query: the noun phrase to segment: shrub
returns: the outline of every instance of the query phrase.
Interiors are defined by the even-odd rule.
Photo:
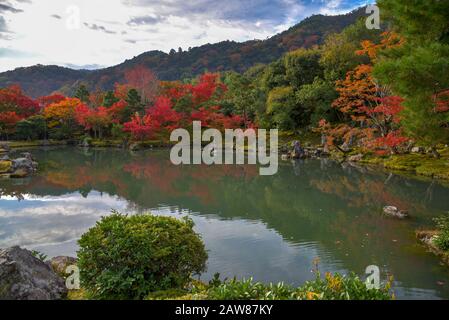
[[[385,285],[378,289],[368,289],[366,283],[353,273],[345,276],[338,274],[333,275],[329,273],[327,273],[324,279],[318,275],[314,281],[308,282],[298,289],[297,296],[299,299],[314,300],[390,300],[394,299],[394,294],[390,294],[391,280]]]
[[[177,288],[181,288],[187,284],[193,274],[198,274],[204,271],[207,255],[202,239],[193,231],[193,223],[191,219],[186,218],[179,220],[169,217],[154,216],[149,214],[129,216],[114,212],[110,216],[104,217],[79,240],[80,249],[78,253],[81,280],[83,288],[87,289],[92,297],[98,299],[140,299],[152,292]]]
[[[212,300],[390,300],[394,298],[394,295],[390,294],[390,283],[379,289],[368,289],[365,283],[354,274],[343,276],[338,274],[334,275],[327,273],[324,279],[318,273],[314,281],[306,282],[303,286],[296,288],[282,283],[266,285],[252,280],[240,280],[234,279],[229,281],[219,282],[215,277],[206,289],[200,287],[193,290],[193,298]]]
[[[439,233],[434,239],[433,241],[436,246],[440,249],[444,251],[448,251],[449,249],[449,215],[447,215],[434,219],[434,220],[437,224],[437,226],[440,232]]]

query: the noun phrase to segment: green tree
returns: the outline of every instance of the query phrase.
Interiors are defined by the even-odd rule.
[[[383,20],[391,21],[394,29],[410,41],[417,43],[436,42],[449,43],[449,1],[431,0],[427,1],[417,0],[412,0],[407,3],[403,1],[389,0],[378,0],[377,2],[381,10]]]
[[[271,117],[273,125],[274,125],[281,130],[293,130],[304,125],[304,110],[296,103],[295,92],[292,87],[277,87],[270,91],[267,101],[267,114]]]
[[[322,77],[323,72],[322,68],[319,63],[321,55],[319,49],[299,49],[289,53],[285,56],[284,60],[286,75],[286,79],[290,84],[293,88],[298,89],[303,85],[312,83],[316,77]]]
[[[85,85],[83,84],[81,84],[77,89],[75,93],[74,97],[79,99],[81,101],[86,104],[90,102],[89,101],[90,94]]]
[[[16,128],[16,135],[18,139],[25,140],[33,140],[46,138],[45,137],[47,127],[46,125],[46,121],[44,117],[40,115],[36,115],[18,122]]]
[[[366,28],[365,19],[361,19],[356,23],[348,27],[338,34],[332,34],[327,37],[323,46],[320,62],[324,70],[326,80],[333,81],[344,79],[347,72],[354,69],[357,65],[369,63],[369,58],[365,56],[356,55],[356,51],[360,49],[360,43],[365,40],[369,40],[378,44],[381,32],[378,30],[370,30]]]
[[[227,74],[224,82],[227,86],[228,90],[226,94],[226,100],[232,108],[231,113],[240,115],[244,118],[245,122],[249,120],[254,121],[256,114],[256,96],[254,91],[255,89],[254,85],[251,80],[244,75],[233,72]]]
[[[439,143],[447,143],[449,139],[449,118],[448,113],[437,109],[438,95],[449,88],[449,1],[413,1],[413,4],[406,4],[391,0],[379,0],[379,5],[384,19],[390,19],[393,23],[393,29],[405,38],[406,42],[402,47],[385,50],[378,60],[374,70],[374,76],[384,84],[389,85],[395,93],[405,98],[403,118],[402,122],[407,133],[416,139],[434,148]],[[435,150],[434,155],[438,156]]]
[[[277,87],[281,87],[286,86],[289,84],[286,78],[286,71],[285,66],[282,59],[280,59],[270,64],[265,70],[262,76],[261,83],[262,87],[267,91],[269,91]]]
[[[107,91],[105,95],[103,101],[103,106],[108,107],[110,107],[115,103],[119,101],[119,99],[115,97],[114,92],[112,91]]]
[[[127,96],[126,101],[128,105],[127,108],[127,118],[136,113],[142,114],[144,111],[144,106],[142,103],[142,99],[137,90],[135,89],[130,89]]]
[[[332,103],[338,96],[333,83],[318,78],[311,84],[307,84],[301,87],[301,88],[296,94],[297,102],[307,111],[305,111],[310,119],[310,124],[315,127],[321,119],[325,119],[331,122],[337,120],[336,110],[332,107]]]

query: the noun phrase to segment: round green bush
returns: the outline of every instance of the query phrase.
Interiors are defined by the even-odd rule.
[[[155,216],[150,214],[129,216],[114,212],[110,216],[104,217],[79,240],[78,258],[82,285],[89,292],[93,298],[102,299],[141,299],[151,292],[185,287],[193,274],[199,274],[205,270],[207,255],[204,245],[199,235],[193,231],[193,220],[186,218],[179,220],[171,217]]]

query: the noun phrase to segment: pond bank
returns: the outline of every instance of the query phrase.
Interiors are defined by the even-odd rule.
[[[438,231],[434,230],[419,230],[421,231],[416,231],[416,236],[421,243],[432,253],[439,257],[443,263],[444,262],[448,267],[449,265],[449,252],[441,250],[439,247],[434,244],[433,240],[439,233]]]
[[[394,155],[387,157],[366,156],[361,159],[359,163],[363,164],[378,165],[390,170],[412,173],[421,176],[443,180],[449,180],[449,148],[439,149],[441,156],[440,158],[436,158],[429,154],[414,153],[398,155]]]
[[[381,156],[370,154],[364,154],[357,150],[352,151],[345,155],[339,151],[332,151],[329,157],[337,161],[356,163],[362,165],[375,166],[395,172],[409,174],[426,177],[434,179],[449,181],[449,147],[441,147],[438,151],[441,156],[437,158],[430,154],[423,152],[402,154],[386,156]],[[90,148],[106,148],[125,149],[133,151],[164,148],[170,148],[175,143],[156,140],[137,142],[126,142],[119,140],[103,140],[85,139],[82,141],[58,141],[54,140],[24,141],[18,141],[2,142],[11,149],[20,149],[32,147],[64,146],[69,145],[75,145]],[[281,133],[279,138],[279,154],[286,154],[290,151],[292,142],[298,140],[308,149],[310,154],[316,154],[312,151],[318,151],[323,150],[317,144],[317,137],[313,136],[299,136],[292,134]],[[0,155],[7,153],[0,143]]]

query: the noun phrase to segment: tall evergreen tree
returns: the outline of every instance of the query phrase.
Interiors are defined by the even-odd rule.
[[[142,103],[142,99],[137,90],[135,89],[130,89],[127,96],[126,101],[128,105],[128,112],[130,117],[134,114],[136,113],[143,114],[145,110],[144,111],[144,106]]]
[[[103,106],[108,107],[110,107],[115,103],[119,101],[119,99],[115,97],[114,93],[113,91],[109,91],[105,94],[103,102]]]
[[[449,112],[437,108],[440,94],[449,89],[449,1],[437,1],[437,0],[401,2],[394,0],[378,0],[384,18],[393,21],[393,29],[405,38],[406,43],[401,47],[387,50],[377,63],[374,72],[375,77],[391,87],[395,93],[405,98],[403,118],[403,124],[408,134],[420,141],[434,148],[439,143],[449,143]]]
[[[75,93],[74,97],[77,98],[82,101],[82,102],[87,104],[89,101],[90,94],[85,85],[83,84],[81,84],[77,89]]]

